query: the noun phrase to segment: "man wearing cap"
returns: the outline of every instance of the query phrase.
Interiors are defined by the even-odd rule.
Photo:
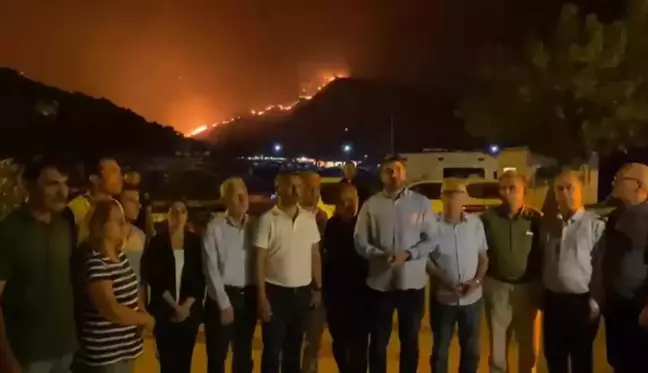
[[[608,363],[614,368],[615,373],[635,372],[645,370],[646,359],[645,355],[648,351],[648,332],[645,318],[639,318],[646,303],[646,282],[648,267],[644,261],[645,252],[648,244],[648,165],[632,163],[621,168],[614,179],[613,188],[613,196],[622,202],[622,206],[611,213],[607,221],[603,237],[603,248],[600,254],[600,261],[596,267],[594,282],[597,286],[594,295],[602,310],[605,322]],[[644,329],[639,325],[638,321],[644,323]]]
[[[555,196],[559,211],[558,215],[548,216],[543,221],[542,238],[544,249],[543,257],[544,309],[543,324],[545,356],[549,373],[559,373],[571,371],[581,373],[593,373],[593,344],[599,325],[599,307],[592,297],[590,291],[592,268],[592,255],[599,244],[605,225],[604,221],[596,214],[585,210],[583,204],[583,186],[580,175],[575,171],[565,171],[558,176],[554,185]]]
[[[499,191],[503,203],[484,212],[481,216],[487,238],[489,263],[487,276],[484,280],[484,288],[485,310],[489,327],[491,351],[490,362],[491,373],[504,373],[510,371],[507,365],[510,336],[514,334],[518,345],[518,373],[532,373],[536,360],[536,327],[535,322],[539,306],[542,287],[541,276],[542,246],[539,239],[539,232],[541,213],[524,205],[526,189],[526,180],[524,176],[508,170],[499,178]]]
[[[418,339],[421,321],[424,313],[424,290],[427,282],[426,269],[427,258],[435,248],[433,243],[437,222],[428,199],[421,195],[405,188],[406,176],[404,159],[397,156],[390,156],[383,161],[380,171],[380,177],[384,189],[367,200],[360,210],[354,236],[356,249],[360,255],[368,260],[368,271],[367,284],[370,289],[372,315],[371,338],[369,357],[369,372],[374,373],[386,373],[386,351],[391,336],[394,310],[398,311],[399,336],[401,349],[399,372],[404,373],[417,373],[419,352]]]
[[[466,214],[463,209],[467,199],[466,185],[461,180],[445,180],[442,185],[441,197],[443,204],[443,212],[438,218],[438,234],[435,240],[437,249],[430,256],[428,271],[433,280],[438,284],[436,291],[431,295],[430,320],[434,340],[431,361],[431,373],[447,373],[450,344],[456,324],[458,325],[459,342],[461,350],[461,357],[459,371],[463,373],[477,373],[479,365],[480,351],[480,336],[482,301],[482,282],[488,267],[487,244],[483,224],[479,217]]]

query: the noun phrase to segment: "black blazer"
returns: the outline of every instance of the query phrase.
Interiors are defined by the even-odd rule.
[[[152,238],[148,246],[144,251],[141,262],[141,278],[150,288],[150,297],[148,307],[148,311],[157,318],[167,319],[174,315],[174,311],[163,298],[163,293],[168,290],[173,298],[176,298],[176,277],[175,262],[169,231],[166,229],[161,231]],[[190,318],[199,319],[201,316],[205,291],[205,281],[202,270],[202,241],[200,236],[186,230],[184,238],[184,265],[181,277],[180,299],[175,299],[181,305],[185,299],[192,297],[196,299],[191,311]]]

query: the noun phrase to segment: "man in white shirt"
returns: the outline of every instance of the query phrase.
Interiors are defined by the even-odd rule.
[[[208,373],[226,373],[225,364],[230,344],[232,348],[233,354],[231,373],[252,373],[253,368],[252,357],[252,341],[256,324],[256,289],[253,278],[254,271],[253,266],[254,253],[252,243],[255,226],[255,219],[247,214],[249,206],[249,199],[246,186],[241,178],[229,178],[220,187],[221,198],[226,207],[226,212],[215,217],[208,224],[204,235],[203,256],[204,273],[207,285],[207,295],[204,318],[208,364]]]
[[[263,328],[263,350],[261,368],[261,373],[278,373],[281,369],[281,373],[300,373],[302,343],[309,306],[318,307],[321,301],[321,271],[319,245],[320,237],[314,215],[298,206],[301,186],[301,181],[298,176],[288,173],[281,173],[276,177],[277,205],[261,216],[254,245],[256,249],[256,276],[258,295],[258,308]]]
[[[570,371],[568,362],[571,361],[571,371],[579,373],[593,373],[593,343],[599,326],[599,308],[590,295],[590,285],[592,273],[592,253],[599,242],[605,227],[604,221],[594,213],[586,211],[583,206],[583,198],[582,183],[577,172],[568,170],[557,177],[554,187],[555,195],[559,210],[558,216],[546,218],[542,235],[544,245],[543,281],[545,289],[544,296],[544,348],[549,373],[561,373]]]

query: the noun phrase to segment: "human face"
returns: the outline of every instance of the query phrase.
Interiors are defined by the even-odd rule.
[[[300,177],[291,175],[290,176],[284,177],[279,180],[277,184],[277,194],[279,201],[283,206],[288,207],[292,207],[297,205],[301,198],[302,186],[302,182]]]
[[[348,180],[352,180],[355,178],[356,174],[356,168],[354,164],[352,163],[346,163],[343,168],[343,170],[344,178]]]
[[[184,229],[187,223],[188,217],[188,211],[187,207],[184,202],[178,201],[172,204],[169,211],[169,226],[173,229]]]
[[[386,189],[392,191],[396,191],[404,186],[406,179],[406,172],[405,167],[403,163],[399,161],[392,162],[386,163],[381,167],[380,174],[381,181]]]
[[[134,190],[126,190],[122,192],[120,200],[124,209],[125,216],[126,220],[130,222],[134,222],[138,218],[140,211],[141,207],[140,200],[140,195],[138,191]]]
[[[103,233],[105,240],[111,243],[115,244],[115,246],[120,247],[125,243],[126,237],[128,233],[128,227],[122,210],[116,203],[111,209],[108,220],[106,222]]]
[[[453,216],[462,211],[464,206],[467,202],[467,196],[465,192],[461,191],[447,191],[441,194],[441,199],[443,203],[444,213],[447,215]]]
[[[519,177],[505,177],[500,181],[499,188],[500,197],[505,205],[511,208],[515,209],[519,208],[523,205],[525,192],[524,188],[524,184]]]
[[[310,179],[302,180],[302,184],[300,196],[300,203],[304,206],[308,207],[312,207],[316,206],[320,199],[320,188],[319,183]]]
[[[336,214],[348,218],[355,216],[357,213],[359,205],[357,189],[353,188],[346,188],[341,191],[339,198],[336,204]]]
[[[42,209],[49,212],[60,212],[65,208],[68,196],[67,176],[63,174],[57,169],[52,167],[43,169],[40,175],[32,187],[30,193],[30,199],[32,199],[39,204]]]
[[[123,182],[123,178],[120,166],[114,159],[105,159],[100,162],[100,173],[98,182],[101,190],[111,196],[118,196],[122,192]]]
[[[247,190],[245,185],[234,185],[228,192],[225,197],[225,204],[228,212],[233,215],[237,216],[241,216],[247,213],[249,208],[249,198]]]
[[[564,174],[559,176],[554,186],[554,190],[556,201],[560,210],[564,212],[574,212],[583,207],[583,196],[582,185],[576,176],[568,174]]]
[[[614,179],[613,184],[613,191],[612,193],[613,197],[617,198],[623,202],[627,203],[631,203],[638,197],[636,197],[640,192],[641,186],[641,180],[630,176],[626,170],[622,169],[617,174]]]

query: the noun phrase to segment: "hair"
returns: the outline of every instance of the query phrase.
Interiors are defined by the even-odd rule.
[[[119,208],[123,212],[123,208],[120,202],[112,198],[110,199],[97,201],[92,208],[90,215],[88,226],[89,234],[86,242],[87,242],[91,249],[98,249],[103,239],[104,229],[110,218],[110,214],[115,207]]]
[[[554,183],[556,183],[560,178],[565,177],[570,177],[575,179],[582,186],[584,185],[584,181],[583,174],[580,172],[576,170],[570,169],[566,169],[559,173],[556,177]]]
[[[507,170],[502,173],[498,178],[498,182],[502,182],[505,180],[513,180],[518,181],[523,184],[524,189],[526,190],[528,186],[528,180],[526,176],[517,172],[518,171],[512,170]]]
[[[115,158],[108,156],[101,156],[92,158],[87,162],[85,164],[84,168],[85,172],[88,177],[94,175],[100,175],[102,168],[102,162],[106,161],[115,160]]]
[[[313,184],[318,187],[321,183],[321,177],[317,172],[311,171],[305,171],[300,173],[299,172],[299,176],[305,183],[310,185]]]
[[[55,169],[62,174],[67,176],[68,174],[66,167],[63,166],[62,163],[54,159],[42,159],[37,159],[27,162],[24,168],[23,172],[23,176],[24,180],[30,183],[36,181],[41,175],[44,170],[49,169]]]
[[[406,163],[407,162],[407,158],[402,156],[398,154],[389,154],[384,157],[381,162],[381,166],[383,166],[389,163],[398,162],[402,163]]]
[[[282,170],[276,175],[274,184],[276,188],[279,184],[279,183],[289,178],[293,177],[297,175],[294,171],[288,171]]]
[[[220,188],[220,195],[221,199],[224,199],[226,195],[230,193],[234,188],[239,187],[246,188],[245,182],[244,182],[242,178],[238,177],[230,177],[221,183]]]

